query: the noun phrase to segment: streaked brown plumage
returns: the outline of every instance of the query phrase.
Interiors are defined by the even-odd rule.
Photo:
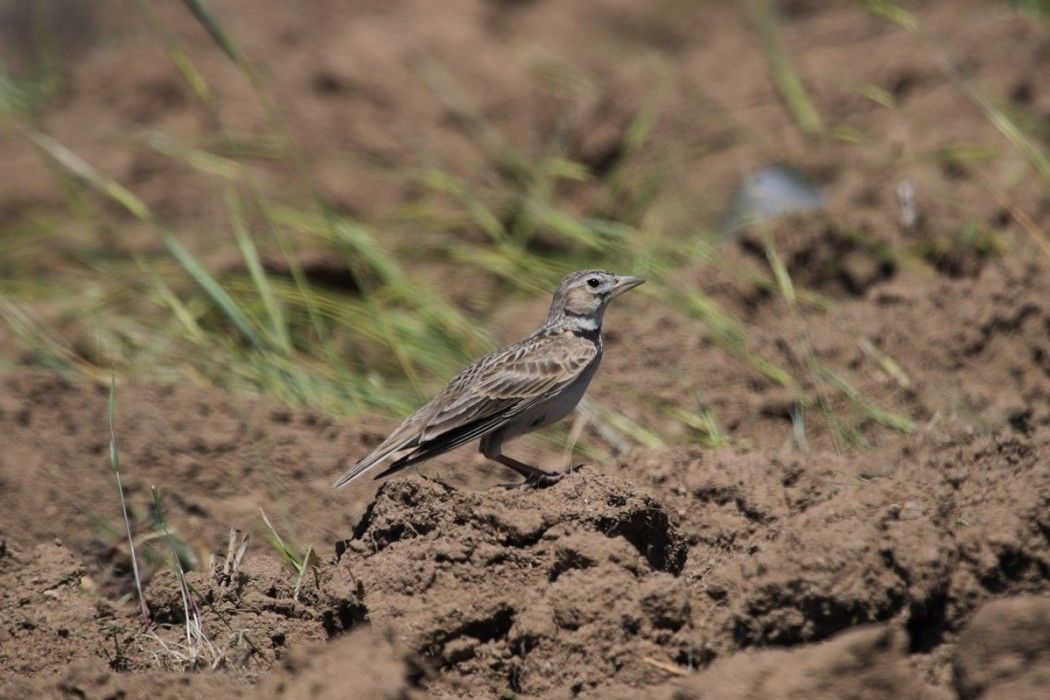
[[[460,372],[431,401],[405,420],[383,443],[344,474],[332,486],[341,487],[389,460],[389,466],[374,478],[387,476],[411,465],[439,455],[479,438],[482,454],[520,473],[525,479],[521,487],[545,486],[560,480],[563,474],[544,471],[502,454],[502,444],[522,434],[550,424],[567,416],[581,399],[601,359],[603,349],[600,331],[605,310],[611,299],[645,282],[641,279],[594,269],[569,274],[557,288],[544,326],[530,336],[475,361]]]

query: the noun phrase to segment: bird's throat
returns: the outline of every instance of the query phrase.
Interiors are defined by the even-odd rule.
[[[592,316],[578,316],[567,312],[566,317],[567,324],[572,333],[577,336],[588,339],[594,342],[598,342],[600,338],[600,333],[601,329],[599,320]]]

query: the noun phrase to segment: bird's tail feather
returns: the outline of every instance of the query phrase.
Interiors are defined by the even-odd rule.
[[[392,455],[405,450],[410,452],[414,450],[418,441],[417,436],[403,442],[391,445],[382,445],[370,454],[361,460],[337,479],[332,485],[333,489],[343,487],[380,464]]]
[[[445,432],[429,440],[423,438],[423,431],[418,429],[408,438],[397,440],[401,431],[397,432],[333,483],[333,487],[341,487],[361,476],[389,458],[394,457],[388,468],[374,478],[382,478],[421,461],[443,454],[501,427],[515,414],[528,408],[530,404],[524,403],[513,413],[487,416]]]

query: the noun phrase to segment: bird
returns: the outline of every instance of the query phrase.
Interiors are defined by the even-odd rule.
[[[603,356],[602,321],[611,300],[644,283],[645,279],[598,270],[585,270],[568,274],[557,287],[544,325],[529,336],[478,359],[457,373],[433,399],[403,421],[379,446],[339,477],[331,486],[341,488],[383,464],[387,467],[373,478],[380,479],[415,464],[450,451],[480,438],[480,452],[487,458],[518,472],[525,481],[507,486],[513,488],[542,488],[558,482],[569,472],[548,472],[503,454],[503,444],[516,437],[551,424],[568,416],[583,396]]]

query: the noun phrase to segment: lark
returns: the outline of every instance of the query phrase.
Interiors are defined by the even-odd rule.
[[[480,438],[480,452],[486,457],[510,468],[525,478],[517,487],[532,488],[548,486],[561,480],[567,472],[548,472],[503,454],[503,445],[509,440],[561,420],[571,412],[583,396],[603,356],[602,319],[611,300],[646,281],[633,276],[619,276],[603,270],[586,270],[567,275],[556,290],[544,325],[532,335],[481,358],[460,371],[431,401],[406,419],[383,443],[340,477],[332,486],[340,488],[385,463],[386,468],[374,478],[383,478],[412,465],[437,456]]]

